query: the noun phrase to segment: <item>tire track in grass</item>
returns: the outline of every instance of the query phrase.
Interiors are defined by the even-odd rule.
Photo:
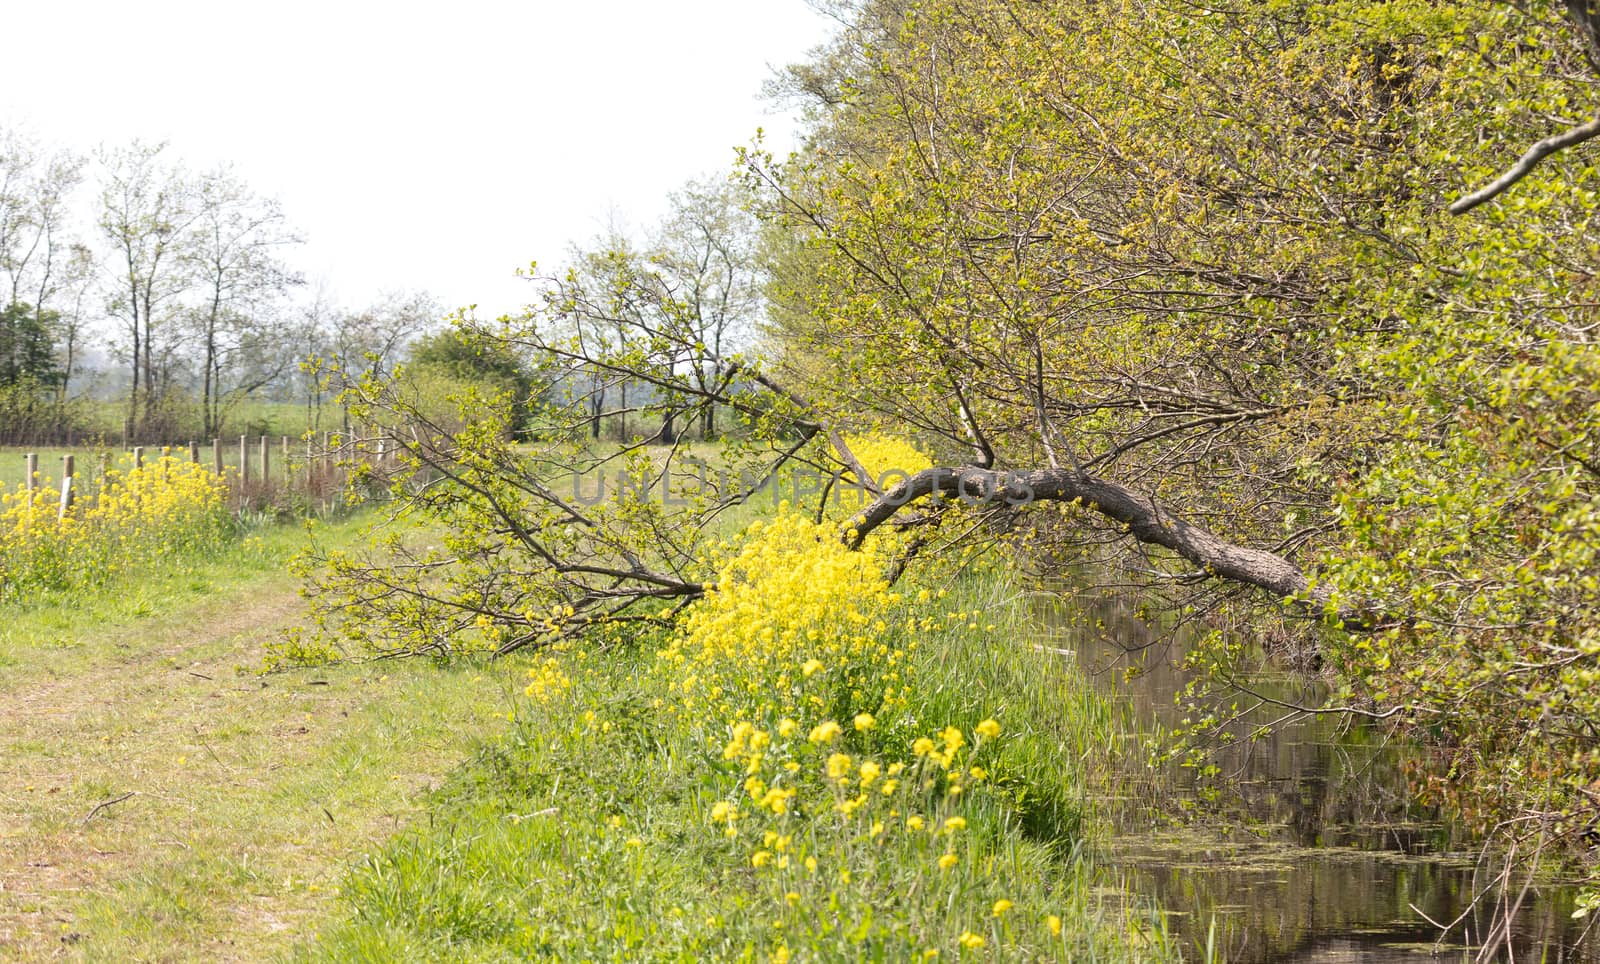
[[[517,671],[511,664],[450,669],[395,663],[337,666],[257,677],[263,646],[303,616],[294,582],[270,571],[130,625],[90,626],[75,638],[75,655],[61,668],[18,662],[0,685],[0,955],[8,959],[255,960],[279,952],[317,924],[349,859],[387,837],[420,808],[420,797],[470,753],[475,742],[504,726]]]

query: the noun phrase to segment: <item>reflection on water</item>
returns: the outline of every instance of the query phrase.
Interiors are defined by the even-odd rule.
[[[1409,800],[1401,750],[1383,743],[1375,730],[1324,714],[1278,727],[1262,738],[1222,747],[1208,757],[1219,773],[1203,779],[1192,766],[1149,767],[1144,752],[1132,743],[1102,806],[1112,824],[1111,862],[1129,874],[1134,887],[1162,907],[1191,957],[1200,957],[1208,940],[1220,959],[1236,962],[1415,962],[1428,959],[1471,960],[1499,918],[1492,896],[1473,901],[1502,867],[1481,860],[1468,841]],[[1087,607],[1088,625],[1101,624],[1106,630],[1083,631],[1084,601],[1045,599],[1039,609],[1054,632],[1050,646],[1070,652],[1109,694],[1125,702],[1145,730],[1171,729],[1193,710],[1174,701],[1190,678],[1176,667],[1185,639],[1152,646],[1153,634],[1124,601],[1103,598]],[[1512,919],[1511,960],[1600,963],[1600,939],[1571,918],[1573,895],[1570,888],[1519,879],[1506,891],[1519,907]],[[1252,689],[1285,703],[1316,707],[1323,696],[1318,687],[1283,673],[1251,680]],[[1441,928],[1430,922],[1458,922],[1441,943]],[[1283,715],[1280,708],[1253,718],[1257,723]],[[1241,737],[1254,726],[1241,722],[1233,732]]]

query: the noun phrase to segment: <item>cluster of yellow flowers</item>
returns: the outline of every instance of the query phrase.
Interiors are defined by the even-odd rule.
[[[931,467],[931,462],[920,450],[904,440],[883,435],[846,435],[842,439],[850,453],[872,478],[867,481],[872,485],[890,488],[915,473]],[[859,509],[869,498],[853,470],[846,467],[841,473],[842,490],[837,494],[836,505],[848,511]],[[834,457],[842,461],[842,456],[833,452]]]
[[[563,671],[561,662],[555,657],[544,657],[537,662],[535,666],[528,671],[529,682],[525,689],[525,694],[533,699],[542,701],[554,698],[570,689],[572,682],[570,677]]]
[[[753,522],[734,546],[723,545],[717,580],[687,614],[681,631],[657,655],[656,667],[669,698],[657,702],[662,711],[706,733],[707,750],[726,776],[726,794],[709,803],[706,826],[727,839],[731,857],[766,878],[778,905],[803,916],[803,908],[827,905],[831,888],[872,871],[885,846],[927,868],[931,886],[957,887],[964,860],[975,875],[985,873],[971,855],[964,797],[987,790],[991,776],[982,761],[992,759],[1002,731],[999,721],[988,718],[967,730],[949,724],[929,731],[918,716],[910,672],[918,634],[979,617],[977,613],[928,614],[928,604],[943,593],[920,592],[908,600],[892,590],[884,575],[892,543],[871,539],[857,552],[843,546],[838,521],[816,522],[785,504],[773,520]],[[916,471],[915,450],[854,440],[852,450],[868,469],[884,459]],[[956,943],[968,949],[981,946],[984,938],[966,932]],[[1003,899],[992,908],[994,918],[1012,909]]]
[[[61,590],[97,584],[120,571],[214,547],[235,533],[236,521],[228,506],[226,484],[204,466],[164,457],[139,468],[125,462],[107,471],[94,489],[81,493],[64,515],[58,516],[58,490],[47,484],[31,491],[23,484],[10,491],[0,491],[0,600],[16,600],[38,590]]]
[[[854,553],[841,543],[836,525],[811,521],[785,505],[770,524],[757,519],[746,531],[743,545],[723,562],[715,587],[686,614],[683,631],[658,657],[671,676],[665,686],[680,699],[668,709],[691,717],[713,712],[731,718],[754,704],[803,706],[807,716],[819,716],[837,702],[871,710],[902,703],[907,692],[898,668],[908,653],[885,642],[887,614],[900,600],[883,579],[883,560],[872,546]]]

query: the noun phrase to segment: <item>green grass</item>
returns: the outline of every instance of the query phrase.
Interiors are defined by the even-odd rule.
[[[317,430],[337,430],[342,424],[342,410],[330,400],[324,400],[319,416],[315,407],[309,412],[303,403],[246,398],[224,413],[221,435],[259,434],[300,436],[308,427]],[[87,435],[98,436],[113,445],[121,443],[127,412],[127,399],[103,400],[79,398],[71,402],[74,424]],[[175,425],[174,435],[199,437],[203,419],[197,400],[169,399],[165,419]]]
[[[0,609],[0,864],[0,959],[169,960],[262,959],[315,928],[348,861],[416,819],[419,805],[480,741],[503,733],[520,669],[514,661],[496,665],[354,664],[259,676],[264,648],[304,618],[304,603],[284,565],[305,539],[298,526],[259,529],[253,539],[210,556],[116,581],[101,592]],[[359,519],[324,525],[322,538],[336,547],[353,540]],[[96,806],[131,792],[135,795],[95,812]]]
[[[994,772],[988,788],[933,804],[968,820],[971,843],[958,867],[944,872],[935,863],[945,843],[926,834],[892,832],[872,844],[821,812],[794,820],[793,864],[786,870],[752,868],[751,849],[764,846],[759,827],[728,840],[708,817],[713,802],[739,796],[740,771],[722,760],[727,725],[687,723],[671,712],[653,641],[567,663],[578,682],[557,700],[524,702],[509,738],[486,749],[432,800],[427,818],[354,866],[341,888],[348,916],[297,954],[305,961],[502,961],[532,959],[683,960],[771,959],[784,947],[801,960],[900,960],[922,949],[939,950],[944,959],[1007,957],[1070,960],[1156,960],[1174,958],[1157,917],[1120,895],[1086,854],[1085,768],[1112,736],[1113,714],[1059,658],[1027,646],[1029,613],[1003,578],[969,578],[937,607],[984,613],[985,625],[959,625],[925,641],[908,673],[915,695],[906,714],[929,725],[955,724],[968,732],[991,714],[1008,722],[986,765]],[[983,949],[963,949],[962,932],[984,938]],[[822,858],[815,874],[802,868],[808,854]],[[997,917],[992,908],[1002,897],[1016,906]],[[1045,922],[1050,914],[1064,921],[1058,935]]]

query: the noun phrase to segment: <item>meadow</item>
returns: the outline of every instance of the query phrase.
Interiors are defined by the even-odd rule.
[[[92,959],[487,960],[582,957],[621,960],[959,959],[1162,960],[1175,954],[1156,909],[1127,896],[1094,857],[1090,773],[1115,741],[1117,718],[1057,654],[1030,645],[1032,617],[1020,584],[980,556],[891,587],[883,575],[889,544],[854,553],[832,536],[838,523],[760,500],[728,516],[715,551],[719,584],[675,626],[600,633],[583,643],[506,659],[285,662],[284,641],[314,629],[288,565],[311,537],[332,552],[367,541],[373,525],[425,542],[429,526],[371,511],[290,526],[237,515],[209,466],[159,458],[138,469],[123,461],[59,524],[51,491],[9,490],[1,507],[0,700],[11,772],[0,810],[0,950],[24,958],[50,953]]]
[[[1162,960],[1176,956],[1157,909],[1125,893],[1094,856],[1095,823],[1088,788],[1116,741],[1119,717],[1058,652],[1032,645],[1038,633],[1023,585],[997,557],[966,551],[892,586],[885,575],[903,539],[889,532],[853,552],[837,537],[846,499],[817,508],[754,500],[724,518],[706,550],[717,574],[709,592],[671,622],[612,624],[532,654],[512,728],[459,772],[431,803],[428,816],[355,865],[341,887],[342,919],[296,953],[302,960],[888,960],[931,959]],[[923,456],[894,439],[851,439],[866,465],[912,465]],[[492,646],[506,630],[484,617],[474,631]],[[575,614],[558,604],[540,618],[552,629]]]

